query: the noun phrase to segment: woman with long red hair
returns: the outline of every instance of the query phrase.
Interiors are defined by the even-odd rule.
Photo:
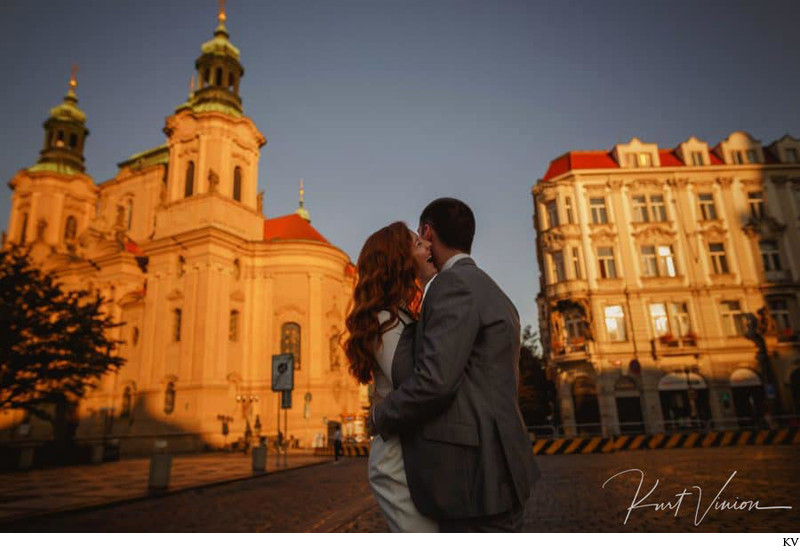
[[[351,374],[362,384],[374,383],[375,398],[379,400],[393,390],[393,381],[399,383],[398,372],[405,374],[412,372],[414,326],[418,316],[424,287],[437,273],[431,259],[430,243],[419,237],[402,222],[395,222],[377,231],[367,239],[359,255],[357,266],[358,279],[354,292],[353,305],[345,323],[349,334],[344,346]],[[396,435],[384,440],[380,435],[374,438],[370,449],[369,466],[369,483],[392,532],[438,532],[438,524],[434,520],[421,515],[412,501],[406,479],[400,438]]]

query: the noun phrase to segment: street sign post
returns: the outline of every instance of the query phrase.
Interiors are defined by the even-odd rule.
[[[280,391],[289,391],[293,390],[294,376],[294,358],[292,354],[272,355],[272,390],[277,392]]]
[[[284,409],[284,425],[283,438],[277,439],[283,445],[283,450],[278,449],[276,456],[276,465],[278,465],[279,460],[282,450],[284,455],[284,466],[287,466],[288,447],[287,443],[288,433],[288,410],[292,408],[291,394],[294,384],[294,356],[291,354],[272,355],[272,390],[281,393],[281,398],[278,404],[277,418],[276,419],[278,431],[280,435],[280,410]]]

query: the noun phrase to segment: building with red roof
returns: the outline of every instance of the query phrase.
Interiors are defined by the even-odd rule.
[[[547,372],[556,384],[562,422],[567,433],[609,434],[676,431],[689,427],[739,428],[780,413],[800,414],[800,141],[788,135],[766,146],[745,132],[735,132],[713,147],[694,136],[670,149],[635,139],[602,151],[571,151],[554,159],[532,189],[540,289],[537,299]],[[762,342],[771,358],[767,366],[756,359]],[[756,340],[747,325],[755,318]]]
[[[120,441],[123,454],[151,452],[154,439],[168,439],[170,451],[194,451],[257,443],[259,436],[274,438],[283,427],[304,447],[325,445],[329,427],[340,426],[345,437],[364,438],[365,390],[350,376],[341,345],[345,331],[345,317],[355,281],[353,263],[312,225],[301,180],[300,206],[293,214],[265,219],[262,193],[258,191],[259,154],[267,140],[244,111],[238,89],[244,73],[238,48],[230,42],[223,11],[213,37],[203,44],[195,64],[197,85],[165,121],[166,143],[121,161],[116,176],[97,185],[85,171],[83,152],[88,132],[85,113],[78,108],[75,74],[63,103],[53,109],[45,124],[45,145],[36,164],[17,173],[10,182],[13,191],[8,242],[29,246],[33,259],[54,272],[66,288],[92,290],[107,298],[109,311],[120,324],[111,337],[122,343],[118,351],[127,361],[120,371],[103,379],[70,413],[79,419],[78,440]],[[292,356],[294,369],[291,406],[285,410],[288,422],[278,418],[282,393],[272,391],[273,359],[281,354]],[[0,439],[15,433],[6,429],[24,421],[16,412],[0,419]],[[48,424],[40,423],[29,432],[37,440],[50,438]],[[97,412],[104,412],[107,421],[97,422]]]

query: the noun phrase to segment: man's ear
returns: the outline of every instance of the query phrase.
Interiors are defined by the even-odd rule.
[[[432,241],[432,228],[428,223],[420,225],[420,229],[419,234],[421,238],[428,241]]]

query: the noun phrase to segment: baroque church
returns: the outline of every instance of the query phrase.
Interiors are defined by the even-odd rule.
[[[300,207],[294,213],[271,219],[263,217],[263,194],[258,192],[258,158],[267,139],[244,113],[239,88],[245,69],[225,27],[225,10],[220,9],[218,26],[195,62],[197,87],[165,122],[166,143],[120,162],[115,177],[97,185],[85,170],[83,153],[88,133],[85,114],[78,106],[75,72],[63,102],[52,109],[45,125],[44,145],[37,163],[16,173],[9,184],[13,192],[7,242],[27,245],[33,258],[45,269],[53,270],[65,287],[87,289],[105,296],[108,311],[122,324],[112,336],[122,342],[119,353],[128,361],[118,372],[105,376],[69,414],[79,441],[118,440],[123,454],[150,451],[156,439],[166,439],[172,452],[222,448],[248,435],[274,437],[280,430],[304,447],[323,444],[335,422],[341,423],[344,436],[362,436],[366,392],[349,374],[340,345],[346,312],[355,281],[355,269],[348,256],[312,227],[300,184]],[[20,412],[0,413],[0,438],[48,439],[49,424],[25,420]],[[295,374],[289,409],[281,410],[281,394],[271,391],[272,355],[294,354]]]

